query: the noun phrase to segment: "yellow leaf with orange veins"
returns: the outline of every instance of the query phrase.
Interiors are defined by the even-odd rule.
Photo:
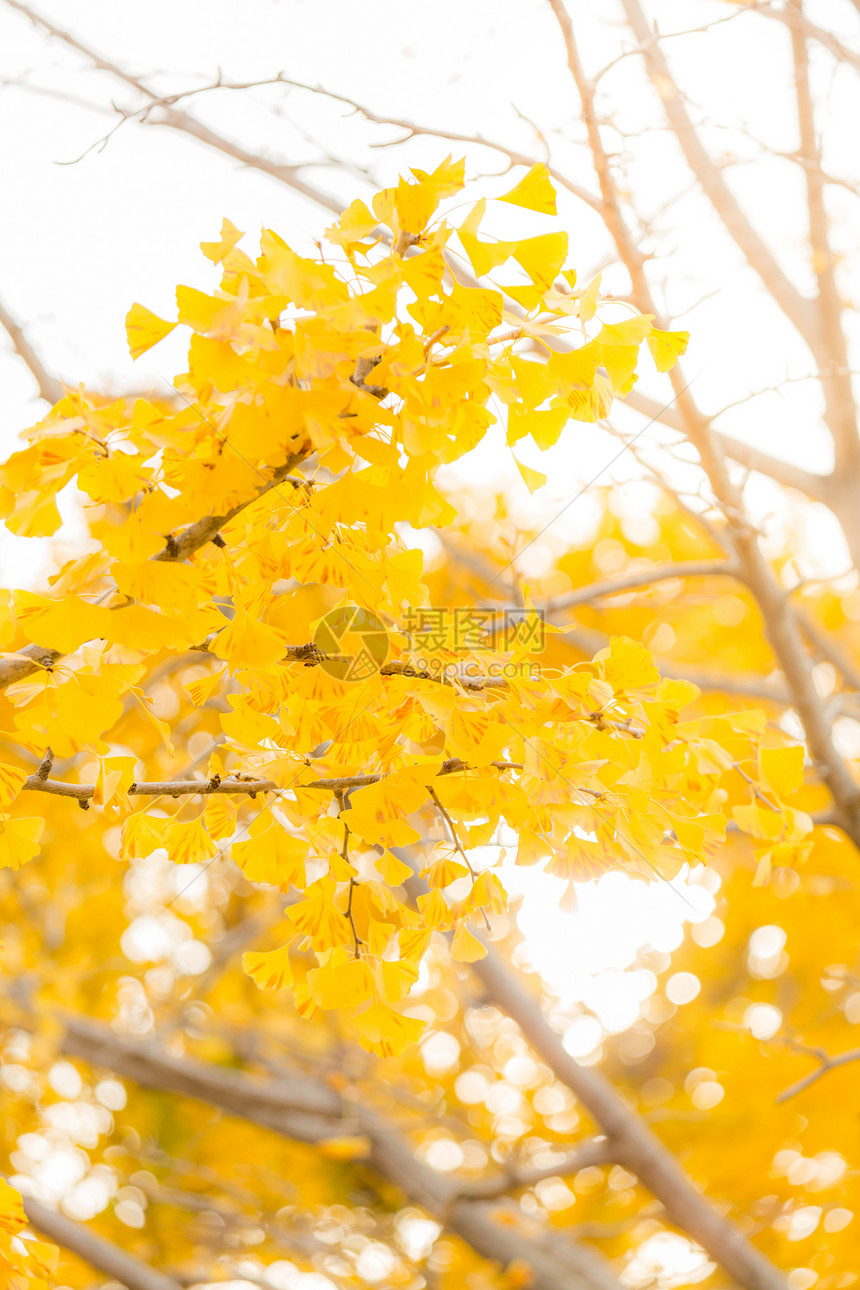
[[[15,870],[38,854],[40,841],[44,828],[45,820],[35,817],[13,818],[0,813],[0,868],[10,868]]]
[[[27,771],[4,763],[0,763],[0,806],[9,805],[19,794],[27,778]]]
[[[422,871],[422,875],[432,888],[444,888],[470,872],[466,866],[456,861],[451,857],[443,857],[426,866]]]
[[[647,339],[649,348],[658,371],[665,372],[671,369],[680,357],[685,354],[688,344],[690,335],[689,331],[664,331],[653,327]]]
[[[216,263],[220,262],[244,235],[226,217],[222,221],[220,240],[216,242],[200,242],[200,248],[205,256]]]
[[[226,668],[222,668],[207,676],[198,679],[185,685],[184,688],[195,706],[202,707],[220,687],[226,674]]]
[[[472,766],[483,766],[501,758],[501,754],[513,733],[507,722],[501,723],[491,720],[487,712],[482,710],[471,711],[462,706],[456,708],[447,726],[446,733],[446,745],[451,755],[460,758]]]
[[[361,1135],[342,1135],[325,1139],[319,1144],[317,1149],[322,1156],[328,1159],[336,1161],[351,1161],[369,1158],[372,1150],[372,1143],[368,1137]]]
[[[584,394],[582,387],[590,387],[594,384],[597,370],[603,361],[603,347],[593,342],[589,342],[567,353],[553,353],[548,360],[546,366],[560,395]]]
[[[290,907],[289,914],[290,920],[297,931],[309,937],[315,950],[328,949],[352,943],[352,930],[343,910],[336,903],[337,884],[327,876],[306,887],[305,899]]]
[[[407,1017],[380,1003],[373,1003],[355,1020],[360,1032],[360,1043],[366,1050],[381,1056],[398,1055],[418,1042],[424,1030],[426,1023],[418,1019]]]
[[[553,876],[569,881],[590,881],[598,878],[618,865],[618,857],[608,850],[603,842],[582,838],[573,833],[559,849],[554,849],[545,871]]]
[[[451,919],[451,911],[439,888],[417,897],[417,905],[427,926],[431,928],[449,926]],[[404,939],[401,934],[401,944]]]
[[[480,909],[484,909],[494,914],[504,914],[508,907],[507,895],[497,875],[486,869],[480,874],[474,882],[470,893],[463,906],[466,912],[474,912]]]
[[[416,963],[409,962],[381,960],[377,966],[377,977],[380,993],[385,1001],[392,1004],[399,1002],[409,994],[419,975],[419,969]]]
[[[486,947],[461,923],[455,933],[451,945],[451,956],[455,961],[468,963],[477,961],[485,957],[487,953]]]
[[[134,360],[171,332],[177,324],[165,321],[138,303],[134,303],[126,316],[126,335],[131,356]]]
[[[758,753],[759,773],[763,787],[780,798],[789,797],[802,786],[804,775],[804,748],[800,745],[784,747],[760,747]]]
[[[202,572],[189,564],[146,560],[139,563],[113,563],[112,574],[118,589],[131,598],[159,607],[162,611],[186,613],[190,605],[196,606],[205,594],[202,589]]]
[[[177,864],[198,864],[218,854],[218,848],[206,831],[202,817],[197,818],[187,822],[172,822],[166,832],[164,842],[170,860]]]
[[[418,965],[429,947],[432,937],[432,928],[428,926],[422,926],[400,931],[398,937],[401,957],[401,961],[406,961]]]
[[[595,657],[595,661],[601,661],[604,679],[611,685],[616,692],[636,689],[653,685],[659,681],[659,673],[654,663],[654,654],[638,642],[626,637],[615,637],[608,648],[600,651]]]
[[[218,636],[211,648],[216,656],[226,660],[233,669],[271,666],[283,659],[286,647],[283,637],[279,632],[263,623],[254,620],[238,610],[233,620]]]
[[[78,471],[77,486],[96,503],[118,503],[134,496],[150,478],[150,472],[141,467],[141,458],[124,453],[113,452],[107,457],[97,456]]]
[[[310,850],[308,842],[302,838],[292,836],[264,810],[257,815],[250,827],[247,840],[233,844],[231,854],[248,881],[266,883],[287,892],[292,885],[302,889],[305,884],[305,862]]]
[[[288,988],[293,982],[293,973],[289,955],[289,944],[274,950],[258,952],[250,951],[244,953],[242,957],[242,966],[245,973],[252,978],[260,989],[272,989],[277,990]]]
[[[594,423],[605,418],[610,412],[613,401],[613,392],[610,380],[598,373],[594,378],[591,387],[586,390],[571,390],[567,396],[567,400],[573,419],[589,423]]]
[[[123,823],[119,856],[124,860],[145,858],[164,845],[164,829],[166,822],[162,819],[156,819],[148,816],[144,810],[128,817]]]
[[[549,290],[560,271],[568,254],[568,237],[566,233],[551,233],[519,241],[514,252],[514,257],[538,288]]]
[[[548,169],[545,164],[540,163],[533,166],[514,188],[498,199],[530,210],[553,215],[557,213],[557,203],[556,192],[551,181]]]
[[[232,835],[236,825],[237,809],[235,802],[225,795],[214,794],[208,798],[204,811],[205,828],[210,837],[216,840],[221,840]]]
[[[27,1217],[23,1207],[23,1202],[19,1193],[4,1179],[0,1178],[0,1230],[15,1236],[27,1223]]]
[[[308,972],[307,982],[310,995],[320,1007],[327,1010],[352,1007],[365,1002],[374,997],[376,993],[374,977],[370,967],[363,959],[354,957],[339,963],[331,962]]]
[[[17,620],[27,640],[36,643],[48,640],[51,646],[65,653],[71,653],[83,642],[103,636],[109,625],[112,611],[92,604],[77,596],[69,596],[62,600],[54,600],[23,591],[16,591],[14,599]]]

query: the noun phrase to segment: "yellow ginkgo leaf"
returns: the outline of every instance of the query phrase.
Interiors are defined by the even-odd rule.
[[[0,806],[9,805],[19,794],[27,778],[26,771],[8,764],[0,763]]]
[[[45,821],[37,817],[13,818],[0,814],[0,868],[10,868],[14,870],[33,858],[39,852],[39,843],[44,829]]]
[[[200,248],[205,256],[216,263],[220,262],[234,247],[244,234],[234,226],[229,219],[225,218],[222,221],[220,240],[216,242],[200,242]]]
[[[758,751],[759,773],[764,787],[781,799],[788,797],[802,786],[804,775],[804,749],[800,744],[786,747],[761,747]]]
[[[540,163],[533,166],[519,183],[506,194],[498,199],[513,204],[542,213],[557,214],[556,192],[550,179],[548,168],[545,164]]]
[[[177,324],[165,321],[140,304],[134,303],[126,316],[126,332],[129,349],[134,360],[171,332]]]
[[[514,251],[514,257],[539,289],[546,291],[550,288],[561,270],[568,253],[568,237],[566,233],[551,233],[519,241]]]
[[[680,357],[685,354],[689,340],[690,335],[689,331],[664,331],[653,327],[647,339],[649,348],[658,371],[665,372],[671,369]]]
[[[454,960],[460,962],[475,962],[486,956],[487,949],[468,929],[462,922],[454,934],[451,945],[451,955]]]
[[[530,492],[534,493],[546,484],[547,480],[547,476],[539,471],[527,466],[514,456],[514,460],[521,476]]]
[[[242,957],[242,966],[245,973],[253,979],[259,988],[277,990],[287,988],[293,983],[293,974],[289,954],[289,946],[285,945],[274,950],[258,952],[250,951],[244,953]]]

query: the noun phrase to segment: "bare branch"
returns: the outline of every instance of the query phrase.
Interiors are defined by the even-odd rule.
[[[788,278],[761,237],[744,214],[724,179],[720,169],[713,161],[702,143],[690,117],[662,50],[637,0],[622,0],[625,14],[636,39],[640,45],[647,70],[664,106],[668,119],[689,166],[728,232],[785,314],[815,352],[818,338],[818,325],[813,308]]]
[[[774,5],[757,1],[750,7],[752,12],[787,25],[793,31],[801,31],[805,37],[813,39],[829,52],[836,60],[847,64],[860,72],[860,54],[850,49],[833,34],[810,21],[803,12],[799,12],[793,4],[780,9]],[[856,5],[857,0],[850,0]]]
[[[71,1252],[95,1269],[131,1290],[181,1290],[180,1283],[93,1232],[87,1227],[46,1206],[34,1198],[24,1194],[22,1200],[29,1222],[45,1236]]]
[[[47,371],[37,353],[28,340],[20,325],[1,300],[0,302],[0,324],[9,336],[16,352],[29,369],[37,384],[40,397],[51,405],[56,403],[65,395],[61,382]]]
[[[584,586],[546,602],[541,608],[546,615],[553,616],[578,605],[608,598],[665,581],[696,577],[738,577],[738,572],[732,564],[717,560],[673,562],[650,569],[637,569],[614,578]]]
[[[614,1151],[608,1139],[600,1137],[582,1143],[560,1159],[546,1165],[520,1165],[511,1167],[505,1176],[477,1181],[460,1194],[465,1198],[490,1199],[499,1197],[511,1191],[530,1187],[547,1178],[568,1176],[585,1168],[614,1162],[616,1158]]]
[[[802,1092],[829,1072],[842,1066],[860,1060],[860,1049],[849,1050],[834,1057],[830,1056],[822,1049],[811,1048],[791,1041],[789,1045],[797,1051],[805,1053],[816,1058],[820,1065],[808,1075],[782,1091],[776,1099],[778,1104],[783,1103]]]
[[[830,369],[822,370],[821,378],[827,409],[827,420],[834,437],[836,465],[835,482],[848,470],[855,475],[860,462],[860,440],[857,433],[856,413],[849,367],[849,358],[842,320],[842,306],[835,276],[835,258],[830,243],[829,224],[824,202],[824,184],[821,172],[821,148],[818,140],[809,77],[809,56],[802,24],[804,17],[802,0],[789,0],[787,11],[798,19],[790,25],[800,139],[800,155],[807,164],[804,168],[807,194],[809,236],[812,254],[812,265],[818,285],[818,304],[824,349],[830,356]]]
[[[78,1017],[64,1019],[66,1030],[60,1046],[67,1055],[81,1057],[147,1087],[180,1093],[203,1101],[287,1137],[313,1143],[343,1135],[345,1108],[336,1090],[323,1081],[289,1074],[275,1081],[169,1054],[156,1041],[121,1038],[103,1025]],[[534,1290],[621,1290],[620,1283],[606,1261],[593,1250],[571,1241],[558,1242],[530,1235],[524,1228],[521,1211],[515,1206],[510,1223],[499,1222],[498,1208],[485,1200],[466,1199],[470,1184],[435,1172],[417,1159],[404,1139],[362,1103],[350,1101],[348,1111],[357,1131],[371,1140],[370,1164],[391,1183],[402,1190],[412,1202],[425,1208],[486,1258],[508,1264],[520,1259],[532,1270]]]
[[[742,494],[734,485],[708,419],[700,411],[691,396],[679,363],[669,372],[687,437],[696,449],[714,495],[724,514],[744,580],[758,603],[769,641],[778,660],[813,754],[839,814],[840,824],[860,851],[860,793],[849,764],[836,747],[829,717],[816,690],[794,612],[759,546],[759,535],[745,516]],[[658,315],[643,268],[641,255],[631,240],[593,111],[593,94],[580,63],[572,24],[561,0],[548,0],[564,36],[569,66],[576,82],[589,130],[590,141],[607,206],[606,222],[631,276],[638,305],[642,310]],[[696,160],[711,164],[693,131],[658,45],[645,54],[654,76],[666,73],[668,105],[677,116],[678,128]],[[786,296],[786,304],[793,309],[797,300],[804,306],[803,324],[809,304],[796,294],[766,251],[768,264],[773,262],[778,276],[770,279],[773,291]],[[637,0],[621,0],[639,40],[644,42],[651,33]],[[739,233],[747,240],[747,228],[752,235],[751,250],[761,241],[734,204],[727,213],[740,218]],[[714,193],[732,198],[719,175]]]
[[[530,168],[543,159],[530,156],[497,141],[491,140],[481,135],[469,135],[427,126],[405,119],[378,115],[364,105],[351,98],[324,88],[289,79],[281,75],[277,79],[282,83],[315,94],[323,95],[331,100],[342,103],[360,114],[370,123],[405,130],[408,138],[416,136],[436,137],[449,141],[487,148],[500,153],[507,158],[510,167],[521,165]],[[602,211],[601,199],[580,186],[552,166],[548,166],[548,171],[557,184],[598,212]],[[396,141],[402,143],[406,139]]]
[[[298,172],[303,167],[271,161],[261,155],[250,152],[213,131],[181,109],[155,107],[160,97],[139,78],[130,74],[118,65],[105,58],[63,29],[58,27],[21,0],[2,0],[6,5],[20,12],[50,36],[59,40],[82,55],[96,68],[112,75],[145,97],[153,111],[147,122],[178,130],[233,158],[242,164],[270,175],[337,215],[341,214],[341,203],[335,198],[303,180]]]
[[[740,1229],[718,1212],[690,1181],[675,1158],[646,1123],[628,1105],[596,1066],[582,1067],[562,1046],[561,1037],[551,1028],[538,1005],[491,948],[485,957],[470,966],[484,988],[487,1001],[496,1004],[515,1021],[538,1055],[592,1115],[609,1140],[614,1158],[637,1176],[663,1206],[670,1221],[690,1235],[744,1290],[788,1290],[785,1278],[760,1251],[750,1244]]]

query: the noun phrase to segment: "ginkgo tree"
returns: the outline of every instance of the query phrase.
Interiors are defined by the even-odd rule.
[[[462,519],[434,482],[438,468],[467,454],[490,432],[551,447],[569,421],[592,424],[634,385],[643,347],[660,372],[672,367],[688,338],[576,281],[564,233],[554,228],[514,242],[494,241],[484,199],[454,226],[443,211],[464,186],[464,166],[450,159],[348,208],[310,260],[267,230],[253,259],[230,221],[203,251],[221,273],[210,294],[179,286],[175,323],[135,304],[128,314],[129,348],[138,356],[178,325],[190,329],[188,365],[171,400],[106,400],[70,389],[2,468],[6,525],[24,538],[52,535],[60,523],[56,494],[72,482],[79,489],[92,541],[53,575],[45,593],[21,588],[10,595],[0,671],[9,754],[2,771],[4,866],[36,872],[72,832],[131,866],[155,853],[201,874],[228,853],[248,882],[282,894],[270,946],[244,951],[245,973],[316,1026],[331,1012],[341,1032],[377,1058],[409,1060],[429,1020],[412,993],[443,944],[454,963],[483,964],[488,936],[505,936],[507,900],[500,864],[474,866],[471,855],[503,839],[519,865],[545,864],[547,874],[574,884],[617,868],[667,878],[704,861],[724,838],[728,818],[754,841],[759,881],[808,855],[814,819],[801,807],[804,749],[757,709],[701,708],[695,683],[660,676],[648,649],[622,634],[578,663],[552,623],[561,602],[536,603],[525,585],[512,606],[488,583],[485,602],[436,594],[406,533],[432,527],[457,539]],[[616,1096],[586,1075],[576,1093],[675,1221],[746,1285],[782,1286],[782,1277],[698,1194]],[[357,1135],[305,1130],[334,1157],[387,1159],[385,1131],[359,1117]],[[555,194],[545,167],[536,165],[501,199],[546,218],[555,215]],[[443,1218],[460,1204],[425,1177],[386,1163],[384,1173]],[[515,1239],[509,1274],[550,1286],[560,1274]],[[495,1255],[498,1238],[477,1211],[452,1223],[480,1254]],[[65,1052],[102,1059],[111,1041],[67,1020]],[[614,1272],[580,1253],[579,1285],[615,1285]],[[502,1004],[512,988],[489,967],[481,979]],[[158,1059],[129,1051],[112,1067],[122,1073]],[[93,989],[93,962],[87,953],[72,975]],[[151,1275],[133,1267],[117,1273],[131,1286]],[[483,284],[463,280],[450,264],[467,263]],[[520,462],[530,488],[544,479]],[[53,1227],[33,1200],[36,1226]],[[225,1104],[217,1076],[208,1097]],[[13,1204],[9,1231],[21,1229]]]
[[[600,322],[594,288],[577,289],[563,232],[501,244],[476,238],[483,202],[456,233],[477,272],[514,258],[529,280],[509,290],[528,311],[524,321],[507,313],[502,291],[457,283],[441,254],[456,231],[436,215],[439,201],[461,191],[464,165],[449,162],[377,195],[372,210],[356,201],[326,236],[344,254],[341,264],[303,259],[268,231],[255,261],[239,248],[240,233],[226,222],[220,242],[202,248],[223,272],[213,295],[178,287],[178,323],[190,328],[189,371],[177,380],[179,408],[122,400],[105,407],[70,391],[4,467],[8,526],[25,537],[51,534],[60,523],[55,494],[74,480],[94,510],[89,528],[101,545],[61,568],[48,595],[15,591],[9,625],[6,691],[14,739],[42,764],[34,776],[11,764],[4,769],[3,861],[14,868],[36,855],[41,827],[33,792],[64,794],[121,822],[121,859],[135,859],[162,846],[175,864],[207,863],[226,842],[248,878],[304,893],[288,914],[291,937],[278,949],[245,954],[245,966],[262,987],[292,984],[291,948],[306,944],[317,960],[294,987],[299,1009],[349,1008],[364,1045],[384,1056],[418,1040],[422,1027],[398,1006],[414,983],[434,929],[453,931],[452,954],[467,962],[483,955],[468,922],[506,907],[497,875],[472,871],[467,850],[492,838],[503,821],[517,833],[519,864],[550,858],[549,871],[573,881],[623,863],[672,876],[683,863],[698,863],[725,831],[723,778],[760,757],[776,788],[803,762],[803,750],[778,736],[758,754],[764,719],[722,715],[714,722],[686,718],[695,686],[659,678],[650,654],[635,642],[617,638],[586,667],[517,670],[534,649],[530,602],[504,635],[442,615],[442,635],[428,632],[414,611],[430,607],[420,551],[397,539],[397,524],[445,527],[455,515],[433,484],[435,470],[474,448],[497,419],[490,399],[510,407],[506,437],[550,446],[568,420],[594,421],[631,385],[643,340],[664,369],[684,346],[685,335],[658,332],[647,315]],[[220,734],[201,777],[173,779],[107,739],[129,701],[148,705],[139,683],[153,667],[194,650],[202,660],[185,689],[194,708],[221,698]],[[390,656],[360,675],[332,667],[314,637],[350,605],[367,612],[353,634],[375,630]],[[394,894],[409,870],[390,850],[420,841],[416,821],[439,814],[448,830],[420,868],[431,889],[411,908]],[[552,215],[556,198],[544,168],[536,167],[503,200]],[[127,318],[130,348],[140,355],[173,326],[136,305]],[[777,846],[802,848],[812,821],[780,807]],[[52,759],[81,755],[91,778],[53,779]],[[760,837],[764,809],[753,785],[742,823]],[[177,755],[170,728],[152,712],[169,759]],[[472,881],[464,899],[446,899],[445,890],[466,876]],[[523,342],[537,342],[537,357],[519,354]]]

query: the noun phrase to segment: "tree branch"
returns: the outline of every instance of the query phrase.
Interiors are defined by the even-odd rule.
[[[176,562],[184,560],[217,535],[221,528],[249,506],[275,488],[287,478],[290,471],[308,454],[296,453],[280,466],[274,469],[271,480],[266,481],[252,496],[222,515],[204,517],[183,529],[176,537],[169,537],[164,548],[152,558],[156,561]],[[43,669],[50,670],[63,656],[62,652],[31,643],[15,653],[9,653],[0,658],[0,690]]]
[[[696,1189],[675,1158],[641,1117],[632,1110],[598,1068],[582,1066],[563,1049],[560,1036],[551,1028],[533,997],[529,995],[491,948],[486,957],[469,965],[483,985],[487,1001],[498,1006],[515,1021],[538,1055],[585,1106],[606,1135],[614,1158],[633,1172],[663,1206],[670,1221],[692,1237],[744,1290],[788,1290],[785,1278],[758,1249]]]
[[[82,1018],[65,1018],[65,1033],[60,1045],[63,1052],[102,1066],[145,1087],[182,1094],[207,1103],[287,1137],[312,1143],[343,1135],[344,1107],[337,1092],[322,1081],[292,1075],[274,1081],[171,1055],[150,1038],[143,1041],[119,1037],[107,1027]],[[359,1132],[371,1140],[370,1163],[380,1174],[464,1239],[479,1255],[506,1265],[520,1260],[533,1271],[532,1290],[621,1290],[620,1283],[606,1261],[594,1251],[573,1242],[560,1243],[527,1235],[521,1210],[514,1208],[512,1223],[498,1222],[498,1208],[485,1200],[466,1199],[470,1185],[437,1173],[416,1159],[406,1142],[360,1103],[349,1102],[349,1115]]]
[[[818,141],[809,78],[809,59],[806,40],[802,27],[804,17],[802,0],[789,0],[788,11],[797,17],[790,25],[800,141],[800,155],[803,160],[807,194],[809,236],[812,254],[812,266],[818,285],[818,303],[824,352],[830,356],[829,366],[822,368],[821,377],[827,411],[827,421],[834,438],[836,466],[834,481],[850,472],[855,479],[860,461],[860,450],[847,344],[842,321],[842,306],[835,276],[835,259],[830,243],[829,224],[824,201],[824,183],[821,173],[821,149]]]
[[[691,396],[680,363],[669,374],[688,439],[696,449],[714,494],[723,512],[745,582],[758,603],[768,638],[781,668],[812,752],[840,816],[840,825],[860,851],[860,793],[849,764],[836,747],[830,722],[815,687],[793,610],[759,546],[758,534],[745,516],[742,492],[735,487],[707,417],[702,414]],[[593,95],[579,60],[573,28],[561,0],[547,0],[556,16],[565,40],[569,65],[578,89],[589,128],[589,137],[607,206],[607,224],[631,276],[638,308],[659,315],[637,250],[634,245],[623,214],[593,110]],[[668,101],[678,116],[679,127],[688,146],[693,146],[685,133],[687,117],[657,44],[645,48],[654,75],[665,73],[671,90]],[[621,0],[642,43],[651,35],[637,0]],[[727,190],[718,175],[717,195]],[[779,277],[773,280],[774,289],[783,294]],[[693,143],[702,148],[693,131]],[[757,244],[759,236],[750,229]],[[798,301],[793,287],[786,284]]]
[[[541,607],[545,615],[552,616],[579,605],[623,594],[629,591],[666,581],[694,577],[737,577],[737,571],[731,563],[717,560],[671,562],[651,569],[635,570],[615,578],[589,584],[546,602]]]
[[[260,794],[308,789],[342,792],[367,786],[378,782],[386,776],[381,772],[361,775],[327,778],[283,786],[270,779],[234,776],[222,778],[215,776],[211,780],[181,779],[132,783],[127,791],[128,796],[157,797],[163,796],[177,798],[188,796],[235,795],[247,795],[253,798]],[[96,786],[92,784],[76,784],[44,777],[38,773],[28,777],[21,790],[39,792],[70,798],[86,804],[92,799]],[[440,777],[473,769],[459,759],[450,759],[441,765],[439,772]],[[522,769],[522,763],[497,761],[490,764],[499,771]],[[615,728],[622,728],[621,722],[609,723]]]
[[[689,116],[664,54],[637,0],[621,0],[627,19],[641,50],[649,76],[663,104],[670,124],[689,166],[728,232],[779,306],[815,353],[818,340],[818,325],[813,306],[802,295],[786,275],[768,247],[741,209],[734,195],[728,187],[719,168],[707,153]]]
[[[804,1045],[791,1044],[797,1050],[815,1057],[819,1063],[819,1067],[808,1075],[782,1091],[776,1099],[777,1103],[781,1104],[802,1092],[832,1070],[853,1062],[860,1060],[860,1049],[849,1050],[834,1057],[829,1056],[824,1050],[811,1048]]]
[[[34,1228],[109,1278],[119,1282],[129,1290],[181,1290],[180,1283],[93,1232],[88,1227],[52,1210],[33,1197],[24,1195],[22,1199],[27,1218]]]
[[[65,394],[61,382],[47,371],[35,350],[28,340],[20,325],[1,300],[0,302],[0,324],[9,336],[16,352],[26,365],[37,384],[40,398],[52,405],[59,401]]]

